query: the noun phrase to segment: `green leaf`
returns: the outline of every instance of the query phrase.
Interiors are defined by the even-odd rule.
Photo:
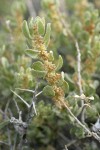
[[[77,137],[78,138],[83,138],[85,133],[83,128],[75,126],[76,127],[72,127],[70,130],[71,135],[73,135]]]
[[[34,76],[39,78],[43,77],[44,78],[47,72],[44,70],[44,66],[42,62],[38,61],[34,63],[33,62],[32,68],[32,72]]]
[[[8,121],[7,119],[5,122],[4,120],[1,124],[0,122],[0,130],[10,123],[9,119]]]
[[[52,61],[50,62],[54,61],[54,58],[53,51],[50,51],[49,54],[49,61]]]
[[[29,22],[29,30],[31,35],[33,36],[33,31],[34,21],[33,17],[32,17]]]
[[[26,38],[32,39],[32,38],[29,31],[28,25],[26,20],[23,21],[22,29],[23,33]]]
[[[41,18],[39,18],[37,23],[38,25],[38,30],[39,34],[43,35],[45,31],[45,27],[43,23]]]
[[[34,22],[34,21],[33,17],[32,17],[29,22],[29,28],[33,28]]]
[[[32,69],[32,74],[33,72],[34,77],[40,78],[44,78],[45,77],[47,72],[45,71],[40,71]]]
[[[47,85],[47,87],[46,85],[43,89],[43,94],[46,96],[50,96],[51,97],[55,96],[55,93],[52,86]]]
[[[31,58],[36,59],[38,57],[39,51],[37,50],[28,49],[26,50],[27,56],[28,54]]]
[[[45,18],[43,16],[41,19],[44,26],[45,28]]]
[[[0,46],[0,57],[3,55],[6,49],[6,46],[4,44],[1,48]]]
[[[51,24],[49,22],[47,25],[46,32],[44,38],[44,42],[46,47],[48,47],[50,40],[51,27]]]
[[[68,84],[65,80],[62,79],[58,81],[57,85],[62,88],[65,94],[68,93],[69,89],[69,85]]]
[[[9,63],[6,57],[2,57],[1,60],[1,62],[4,68],[7,68],[9,65]]]
[[[96,26],[95,31],[97,32],[95,33],[100,33],[100,21]]]
[[[62,80],[64,80],[64,72],[62,70],[61,75]]]
[[[59,68],[60,70],[63,64],[63,60],[60,54],[57,62],[56,72],[57,70],[58,72]]]
[[[38,62],[34,62],[32,66],[33,69],[41,71],[44,71],[44,64],[40,61],[36,61]]]
[[[35,23],[37,25],[39,34],[43,35],[45,31],[45,23],[44,19],[39,17],[40,16],[37,16],[34,21],[34,25]]]
[[[63,89],[65,93],[68,93],[69,89],[69,87],[68,83],[64,80],[62,86]]]
[[[53,5],[59,6],[60,2],[59,4],[59,0],[42,0],[42,5],[43,7],[48,9],[48,8],[50,4],[55,4]]]

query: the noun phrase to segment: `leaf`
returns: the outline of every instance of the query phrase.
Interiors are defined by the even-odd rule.
[[[74,126],[76,127],[72,127],[70,130],[70,133],[78,138],[83,138],[84,136],[84,129],[80,127]]]
[[[39,34],[43,35],[45,31],[45,27],[43,23],[41,18],[39,16],[37,24],[38,26],[38,30]]]
[[[26,20],[23,21],[22,29],[23,33],[26,38],[32,39],[32,38],[29,31],[28,25]]]
[[[39,51],[37,50],[28,49],[26,50],[27,56],[28,54],[31,58],[36,59],[38,56]]]
[[[58,81],[57,84],[58,86],[62,88],[65,94],[68,93],[69,89],[69,86],[67,82],[63,79],[62,79]]]
[[[50,40],[51,27],[51,24],[49,22],[47,25],[46,32],[44,38],[44,42],[46,47],[48,47]]]
[[[9,65],[9,63],[6,57],[2,57],[1,60],[1,62],[4,68],[7,68]]]
[[[4,121],[1,123],[0,124],[0,130],[9,124],[10,122],[11,121],[8,120]]]
[[[45,28],[45,18],[43,16],[41,19],[44,26]]]
[[[47,85],[47,87],[46,85],[43,89],[43,94],[46,96],[50,96],[51,97],[55,96],[55,93],[52,86]]]
[[[49,61],[53,61],[54,60],[53,51],[50,51],[49,54]]]
[[[34,21],[33,17],[32,17],[29,22],[29,30],[31,35],[33,36],[33,29]]]
[[[66,72],[65,77],[67,80],[69,82],[73,84],[74,84],[74,83],[70,76],[69,76]]]
[[[41,71],[44,71],[44,64],[40,61],[36,61],[38,62],[34,62],[32,66],[33,69]]]
[[[69,87],[68,83],[64,80],[62,86],[63,89],[65,93],[68,93],[69,89]]]
[[[45,71],[40,71],[32,69],[32,74],[33,72],[34,77],[40,78],[44,78],[47,72]]]
[[[60,70],[63,64],[63,60],[60,54],[57,62],[56,72],[57,70],[58,72],[59,68]]]
[[[39,77],[39,78],[43,77],[44,78],[47,72],[44,70],[44,66],[42,62],[38,61],[34,63],[33,62],[32,68],[32,72],[35,77]]]
[[[100,33],[100,21],[96,26],[95,31],[98,33]]]
[[[64,80],[64,72],[62,70],[61,75],[62,80]]]
[[[29,22],[29,29],[32,28],[33,28],[34,22],[34,21],[33,17],[32,17]]]

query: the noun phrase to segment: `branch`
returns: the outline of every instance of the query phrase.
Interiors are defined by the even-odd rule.
[[[12,150],[12,145],[11,138],[11,134],[9,128],[7,126],[7,131],[8,141],[10,148],[10,150]]]
[[[0,141],[0,144],[4,144],[9,146],[9,144],[3,141]]]
[[[24,102],[24,103],[29,109],[30,106],[26,101],[15,92],[11,90],[20,100]]]
[[[16,89],[29,92],[34,93],[34,91],[32,90],[19,88],[16,88]]]
[[[73,113],[72,113],[70,109],[63,100],[62,102],[61,100],[62,103],[65,107],[69,113],[81,127],[88,133],[88,135],[93,137],[100,142],[100,138],[96,133],[92,132],[83,124],[76,118],[78,117],[75,117]]]
[[[74,42],[77,52],[77,66],[78,80],[78,84],[80,95],[84,94],[83,93],[83,91],[81,81],[82,80],[81,77],[81,55],[79,45],[77,41],[72,33],[69,29],[68,25],[66,23],[62,18],[61,21],[66,31],[67,34],[68,32],[68,34],[72,39]],[[82,112],[81,110],[81,120],[85,125],[84,119],[85,121],[84,116],[84,111],[85,113],[84,109],[85,110],[84,108]],[[84,105],[84,100],[81,100],[81,106],[83,109]]]
[[[15,99],[12,100],[14,101],[18,114],[20,113],[20,110],[18,105],[16,101],[15,100]]]
[[[65,150],[68,150],[67,146],[65,144]]]
[[[26,0],[26,3],[30,16],[34,18],[36,17],[36,12],[34,7],[33,4],[32,0]]]
[[[78,79],[78,83],[80,94],[81,96],[83,93],[81,81],[81,55],[79,46],[77,41],[75,39],[75,44],[77,52],[77,65]],[[82,104],[82,106],[83,106],[83,105]]]

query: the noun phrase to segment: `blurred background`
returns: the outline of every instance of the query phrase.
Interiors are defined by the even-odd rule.
[[[5,116],[10,117],[14,115],[18,119],[18,113],[17,113],[15,104],[13,100],[17,99],[19,106],[23,113],[23,121],[26,118],[27,110],[23,104],[14,96],[10,89],[16,90],[16,87],[27,89],[34,89],[37,82],[32,75],[29,69],[28,69],[34,60],[33,60],[25,54],[25,50],[27,47],[26,41],[27,42],[22,33],[22,24],[23,20],[27,20],[29,22],[31,17],[35,18],[36,16],[45,17],[46,22],[51,22],[52,26],[51,41],[48,50],[53,50],[55,58],[57,59],[59,53],[63,58],[64,64],[60,71],[64,71],[66,80],[69,84],[69,97],[67,98],[69,102],[73,107],[71,108],[74,114],[77,116],[79,109],[78,105],[76,103],[74,97],[72,100],[71,96],[78,91],[77,84],[77,77],[76,72],[77,64],[75,47],[73,42],[71,38],[66,38],[66,32],[61,22],[61,18],[65,19],[66,24],[70,25],[71,30],[79,42],[80,47],[82,50],[82,66],[83,68],[82,73],[83,79],[82,81],[84,92],[87,96],[93,95],[95,98],[95,102],[92,103],[92,107],[95,111],[90,110],[92,109],[87,109],[86,116],[86,121],[87,125],[91,128],[93,124],[97,121],[98,115],[100,111],[100,53],[98,49],[100,49],[100,44],[93,42],[91,45],[88,41],[88,37],[92,35],[94,28],[100,20],[100,0],[45,0],[0,0],[0,113],[0,122],[6,120]],[[38,97],[37,104],[37,109],[39,113],[38,117],[34,117],[31,125],[27,134],[28,144],[24,145],[24,149],[31,150],[66,150],[64,145],[68,144],[68,150],[100,150],[100,144],[95,140],[91,138],[83,138],[84,132],[80,127],[73,123],[73,118],[69,117],[65,110],[60,110],[55,107],[50,100],[50,98],[45,98],[43,95]],[[16,146],[12,149],[12,145],[16,144],[17,146],[20,140],[19,136],[14,132],[14,127],[8,125],[8,129],[4,126],[0,132],[0,141],[4,141],[7,142],[9,138],[8,136],[10,131],[11,142],[10,146],[0,142],[0,149],[3,150],[17,150]],[[29,102],[32,97],[32,94],[20,91],[16,91]],[[97,41],[99,41],[98,37],[100,33],[100,25],[95,31]],[[41,82],[38,93],[46,84],[44,81],[39,80]],[[53,7],[47,4],[51,2],[53,3]],[[87,20],[91,21],[93,26],[90,25]],[[91,52],[92,46],[96,51]],[[90,18],[93,18],[92,22]],[[84,13],[86,10],[86,14]],[[66,97],[68,96],[66,93]],[[18,140],[16,137],[18,136]]]

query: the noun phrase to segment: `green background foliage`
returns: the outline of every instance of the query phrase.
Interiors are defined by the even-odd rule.
[[[23,145],[23,149],[32,150],[63,150],[67,144],[69,150],[99,150],[100,143],[91,137],[86,137],[87,134],[81,126],[75,122],[75,121],[65,108],[59,109],[56,104],[52,99],[55,95],[53,85],[48,83],[45,77],[47,72],[44,68],[42,57],[39,56],[39,52],[32,38],[34,39],[33,24],[37,24],[38,28],[38,33],[43,37],[43,41],[47,49],[46,50],[49,55],[49,61],[54,63],[57,68],[54,68],[53,73],[61,74],[61,79],[55,83],[63,89],[65,98],[64,100],[68,105],[73,114],[80,120],[80,114],[81,110],[80,103],[81,99],[74,96],[80,94],[78,83],[77,62],[77,52],[73,38],[69,35],[69,30],[78,42],[81,55],[81,71],[82,81],[81,81],[83,92],[86,97],[94,96],[94,100],[89,101],[86,98],[85,104],[89,105],[85,110],[85,124],[91,131],[93,126],[99,117],[100,109],[100,10],[100,3],[96,0],[92,1],[80,0],[67,0],[63,1],[57,0],[41,0],[39,6],[38,11],[33,7],[39,17],[33,16],[32,20],[29,7],[27,2],[23,0],[1,0],[0,3],[0,123],[0,149],[3,150],[7,149],[12,150],[17,150],[20,140],[20,136],[15,129],[13,125],[9,120],[13,117],[18,118],[18,113],[15,101],[16,101],[22,113],[22,119],[24,123],[28,115],[28,110],[24,103],[10,90],[13,90],[18,94],[29,104],[30,104],[34,93],[30,93],[16,88],[34,90],[38,82],[37,95],[40,91],[44,91],[36,98],[36,105],[37,115],[34,115],[27,131],[27,137],[26,135],[27,142]],[[32,3],[34,7],[36,4]]]

